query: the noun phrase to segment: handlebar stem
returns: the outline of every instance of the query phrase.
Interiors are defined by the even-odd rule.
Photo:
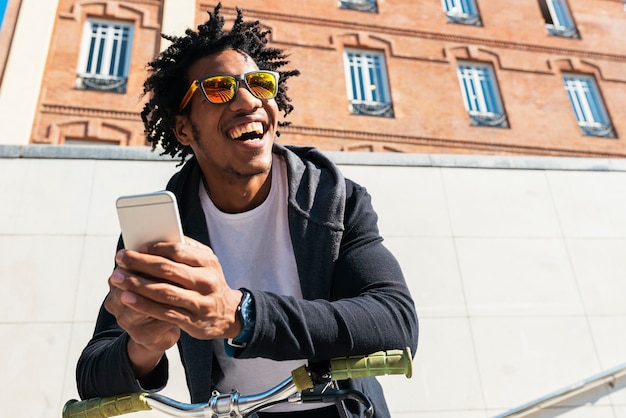
[[[218,417],[227,417],[231,416],[231,411],[238,409],[237,405],[240,398],[240,393],[236,390],[229,393],[224,393],[222,394],[216,391],[214,391],[211,397],[209,405],[210,410]]]

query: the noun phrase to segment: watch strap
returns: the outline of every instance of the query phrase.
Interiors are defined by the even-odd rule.
[[[246,347],[252,338],[255,324],[255,313],[254,300],[250,291],[244,288],[239,288],[243,295],[241,300],[237,308],[237,315],[238,315],[242,325],[242,329],[236,337],[225,340],[225,346],[226,354],[232,357],[236,354],[237,350],[241,350]]]

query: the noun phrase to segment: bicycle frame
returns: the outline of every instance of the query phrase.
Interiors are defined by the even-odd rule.
[[[156,393],[140,393],[90,399],[82,401],[71,400],[66,403],[63,409],[63,418],[84,418],[111,417],[151,409],[158,410],[168,415],[178,417],[247,418],[256,412],[280,403],[332,403],[349,399],[361,402],[365,405],[368,417],[373,415],[373,408],[368,398],[363,394],[357,391],[338,390],[333,387],[332,382],[354,378],[392,374],[403,374],[409,379],[412,374],[412,358],[409,347],[402,350],[393,350],[383,351],[364,356],[355,356],[333,359],[327,364],[327,371],[311,370],[311,363],[307,366],[302,366],[292,372],[292,376],[265,392],[248,396],[241,396],[238,391],[227,393],[214,392],[208,402],[193,404],[183,403]]]

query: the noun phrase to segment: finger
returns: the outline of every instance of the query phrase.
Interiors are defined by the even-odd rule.
[[[121,299],[121,295],[126,290],[122,287],[124,286],[125,276],[120,272],[116,270],[109,278],[109,285],[110,289],[105,299],[104,304],[105,309],[110,313],[117,317],[117,316],[122,314],[124,310],[128,309],[124,304]]]
[[[155,350],[164,351],[175,345],[179,338],[180,334],[180,328],[171,324],[160,321],[153,320],[149,323],[147,323],[142,327],[127,331],[132,340],[138,344],[148,349]]]
[[[180,273],[181,267],[177,263],[158,255],[143,253],[127,250],[120,250],[116,255],[116,262],[118,266],[117,271],[122,271],[125,276],[131,272],[153,279],[164,281],[170,281],[175,282],[174,278]]]
[[[140,252],[131,250],[122,249],[117,252],[115,256],[115,260],[116,266],[128,270],[141,271],[141,265],[146,262],[150,259],[150,255],[145,251]]]
[[[144,314],[137,311],[132,308],[132,304],[128,304],[123,301],[128,297],[128,295],[124,296],[125,292],[118,289],[114,289],[107,296],[104,305],[105,309],[114,316],[115,316],[118,323],[121,327],[127,331],[135,327],[140,326],[149,318]]]
[[[185,243],[177,243],[163,242],[151,244],[147,248],[147,252],[154,255],[158,255],[177,262],[189,265],[189,266],[198,267],[202,265],[204,260],[210,259],[216,257],[211,248],[199,242],[185,236],[186,240]]]
[[[125,326],[123,317],[121,326],[127,331],[132,340],[148,349],[162,351],[166,350],[176,343],[180,334],[180,330],[178,326],[149,317],[143,316],[145,319],[139,322],[135,322],[130,325]]]
[[[206,247],[206,245],[201,243],[201,242],[195,240],[195,239],[185,236],[184,239],[185,242],[188,246],[195,247],[199,248]]]
[[[136,302],[138,296],[150,301],[164,309],[172,307],[187,310],[198,310],[197,298],[198,294],[195,290],[186,289],[174,283],[160,281],[156,281],[151,278],[146,278],[131,272],[118,269],[111,276],[110,281],[115,287],[119,303],[146,314],[146,311],[139,308]]]
[[[117,313],[116,318],[118,324],[130,334],[134,334],[152,320],[147,315],[134,309],[133,304],[136,297],[129,292],[122,292],[120,299],[122,307]],[[130,296],[130,304],[129,300],[128,296]]]
[[[145,277],[176,284],[184,288],[193,289],[205,294],[215,291],[216,287],[226,282],[218,259],[210,248],[206,246],[198,247],[192,247],[184,244],[160,243],[149,246],[150,254],[121,250],[116,257],[118,264],[128,270],[139,273]]]
[[[160,270],[167,271],[173,264],[167,261],[194,266],[198,266],[199,263],[193,261],[200,258],[188,250],[189,247],[185,244],[177,243],[160,243],[151,245],[146,247],[146,252],[138,252],[130,250],[119,250],[116,254],[115,260],[118,266],[131,271],[152,275]]]
[[[130,308],[136,313],[149,318],[162,321],[178,326],[189,322],[190,312],[181,305],[185,305],[184,299],[176,297],[167,299],[172,304],[167,304],[155,301],[155,300],[142,295],[129,292],[124,292],[121,298],[122,303]]]
[[[158,304],[149,299],[138,296],[134,299],[132,299],[133,309],[143,314],[153,320],[168,324],[185,331],[194,338],[203,339],[224,338],[225,333],[232,325],[235,320],[234,313],[227,315],[218,313],[219,309],[209,309],[205,306],[196,311],[177,307]]]

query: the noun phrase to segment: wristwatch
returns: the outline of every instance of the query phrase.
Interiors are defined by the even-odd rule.
[[[241,322],[242,328],[239,334],[234,338],[227,339],[225,346],[226,352],[229,356],[233,356],[236,350],[245,348],[251,339],[254,330],[255,322],[255,315],[254,300],[251,293],[245,288],[238,289],[244,294],[237,308],[237,314]]]

